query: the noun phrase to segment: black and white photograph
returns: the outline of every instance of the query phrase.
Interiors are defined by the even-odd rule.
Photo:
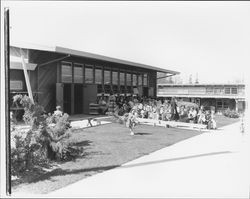
[[[1,49],[0,108],[1,144],[0,163],[0,198],[7,198],[245,198],[250,198],[250,155],[249,110],[250,26],[250,1],[12,1],[1,1]]]

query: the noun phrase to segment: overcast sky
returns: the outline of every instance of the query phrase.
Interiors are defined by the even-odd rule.
[[[33,2],[29,1],[21,2],[2,2],[3,6],[9,6],[10,10],[11,41],[18,42],[27,42],[51,46],[55,45],[94,53],[160,67],[181,72],[185,79],[191,73],[195,76],[197,72],[201,83],[227,83],[236,79],[242,79],[243,75],[247,76],[247,69],[250,65],[250,2],[172,2],[141,2],[83,2],[79,1],[69,2],[65,1],[61,2]]]

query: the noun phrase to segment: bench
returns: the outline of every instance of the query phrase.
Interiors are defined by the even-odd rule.
[[[167,127],[165,128],[174,127],[182,127],[191,128],[195,129],[195,128],[200,130],[202,129],[206,129],[207,127],[207,126],[203,124],[187,123],[183,122],[167,121],[157,120],[153,119],[137,118],[137,120],[141,123],[149,125],[160,126]]]

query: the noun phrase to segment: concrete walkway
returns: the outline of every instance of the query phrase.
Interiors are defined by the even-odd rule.
[[[118,168],[107,171],[82,180],[68,186],[45,195],[35,197],[55,197],[72,198],[76,197],[99,198],[126,198],[130,197],[151,198],[238,198],[249,198],[250,182],[250,172],[249,135],[242,135],[240,132],[240,124],[238,123],[214,131],[206,132],[200,135],[180,142],[160,150],[127,163]],[[29,197],[26,193],[25,197]],[[17,196],[22,198],[22,195]]]

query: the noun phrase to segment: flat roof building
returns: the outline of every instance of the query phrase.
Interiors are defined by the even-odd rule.
[[[157,84],[157,97],[164,98],[170,98],[174,96],[185,101],[195,102],[200,105],[207,106],[214,106],[217,112],[225,111],[223,110],[228,109],[233,109],[239,111],[245,111],[245,84]]]
[[[161,72],[172,75],[179,74],[179,72],[168,70],[161,68],[133,62],[109,57],[81,51],[66,48],[57,46],[51,47],[29,44],[12,44],[10,47],[10,92],[12,96],[18,93],[27,93],[27,89],[21,59],[21,54],[24,56],[25,64],[28,71],[32,92],[36,101],[45,108],[47,112],[53,111],[57,105],[61,106],[64,112],[71,114],[89,113],[89,104],[95,102],[98,94],[111,92],[118,95],[122,94],[126,96],[137,94],[144,96],[156,97],[156,92],[157,72]]]

